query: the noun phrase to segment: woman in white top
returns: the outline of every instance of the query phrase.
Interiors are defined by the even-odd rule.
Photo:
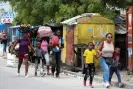
[[[98,50],[98,51],[101,55],[100,60],[100,64],[103,69],[103,76],[105,84],[105,87],[108,88],[109,88],[109,65],[111,64],[113,56],[114,50],[114,45],[112,41],[112,37],[113,37],[112,33],[108,33],[107,35],[106,33],[106,40],[100,43]]]

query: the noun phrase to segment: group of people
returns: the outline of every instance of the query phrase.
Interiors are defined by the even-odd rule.
[[[28,35],[26,34],[23,35],[23,39],[15,40],[11,48],[11,53],[13,53],[13,51],[18,42],[19,43],[18,60],[19,58],[18,65],[18,71],[17,75],[20,75],[20,69],[24,58],[25,64],[25,76],[28,77],[28,58],[29,48],[34,51],[35,61],[35,76],[39,75],[37,73],[37,72],[39,61],[43,72],[42,73],[41,75],[43,76],[45,75],[44,70],[44,62],[45,60],[47,70],[47,74],[50,75],[50,59],[49,55],[52,55],[51,74],[52,76],[56,75],[57,79],[58,78],[60,73],[61,55],[61,51],[63,43],[62,41],[63,41],[60,35],[61,34],[59,30],[53,36],[51,39],[49,39],[45,37],[41,39],[42,40],[36,42],[36,46],[34,49],[32,46],[29,39],[28,40]],[[88,77],[90,77],[90,81],[89,85],[92,89],[94,87],[92,84],[95,70],[95,66],[94,61],[95,58],[100,59],[100,64],[103,70],[103,78],[105,87],[108,88],[111,86],[112,86],[111,81],[114,72],[115,72],[118,78],[119,87],[123,87],[125,85],[121,82],[121,78],[118,66],[120,57],[120,49],[115,47],[115,46],[112,40],[113,36],[110,32],[106,36],[106,40],[101,42],[98,47],[98,49],[95,49],[95,45],[93,42],[89,42],[88,44],[88,48],[84,51],[84,65],[85,63],[84,70],[84,78],[83,82],[84,86],[86,86],[86,82]],[[56,42],[53,42],[53,40],[56,40]],[[55,71],[56,69],[56,73],[55,75]],[[54,39],[52,39],[53,37]],[[54,37],[55,35],[55,38]]]
[[[45,70],[44,67],[45,65],[43,64],[46,64],[47,74],[50,75],[50,59],[49,55],[52,55],[52,63],[51,68],[52,66],[51,73],[53,77],[55,75],[53,74],[55,74],[57,78],[59,77],[60,72],[61,56],[61,51],[63,43],[62,42],[61,33],[59,29],[51,38],[45,37],[41,38],[40,40],[36,41],[36,45],[34,48],[32,45],[29,38],[27,33],[24,33],[23,37],[22,39],[18,39],[14,41],[10,48],[11,53],[13,54],[14,51],[17,44],[19,44],[19,47],[17,55],[18,59],[18,70],[17,74],[19,77],[20,73],[20,69],[24,59],[25,67],[25,76],[28,77],[28,70],[29,62],[28,64],[29,56],[29,48],[33,53],[34,58],[35,56],[35,76],[37,76],[37,73],[39,62],[41,66],[41,75],[43,76],[45,75],[44,70]],[[56,71],[56,75],[55,73],[55,69]]]
[[[116,73],[118,80],[119,86],[120,88],[125,86],[124,85],[121,81],[121,78],[118,66],[119,64],[120,49],[116,47],[115,46],[112,40],[113,36],[111,33],[108,33],[106,36],[106,40],[101,42],[99,45],[98,50],[97,48],[96,50],[94,46],[96,45],[92,42],[88,43],[88,49],[86,49],[84,53],[85,65],[84,72],[85,70],[84,74],[85,74],[83,82],[84,86],[86,86],[86,81],[88,77],[90,77],[90,81],[89,85],[92,89],[94,86],[92,84],[93,79],[95,70],[94,61],[95,58],[100,58],[100,64],[103,70],[103,75],[104,85],[106,88],[110,88],[108,87],[112,86],[111,80],[114,72]]]

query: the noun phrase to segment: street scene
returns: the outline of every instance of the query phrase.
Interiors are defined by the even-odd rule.
[[[105,88],[114,89],[133,89],[133,43],[133,0],[114,0],[116,1],[108,0],[0,0],[0,89],[63,89],[85,89],[89,88],[100,89],[107,89]]]

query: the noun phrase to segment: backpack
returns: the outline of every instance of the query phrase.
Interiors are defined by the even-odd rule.
[[[58,36],[53,36],[50,42],[52,46],[60,45],[59,44],[59,40]]]

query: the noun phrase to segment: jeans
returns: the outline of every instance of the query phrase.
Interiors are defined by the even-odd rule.
[[[117,67],[111,67],[110,69],[109,78],[109,82],[111,82],[112,77],[114,73],[115,72],[117,76],[118,80],[118,83],[121,83],[121,78],[119,70]]]
[[[7,44],[4,44],[3,42],[3,52],[7,52],[6,51]]]
[[[108,65],[103,57],[100,57],[100,64],[103,69],[103,76],[104,82],[109,82],[109,65]]]
[[[55,52],[53,53],[52,62],[52,73],[54,73],[55,72],[55,68],[56,70],[56,76],[58,76],[60,72],[60,68],[61,60],[61,52]]]
[[[33,39],[32,40],[33,47],[36,47],[36,41],[37,40]]]

